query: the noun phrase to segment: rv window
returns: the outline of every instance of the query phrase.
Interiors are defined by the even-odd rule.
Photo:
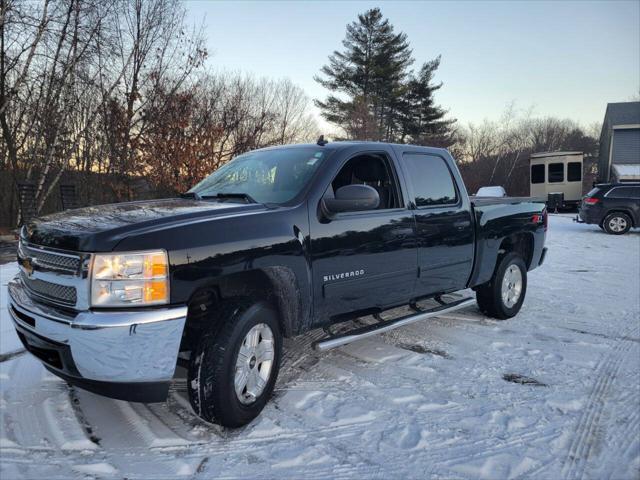
[[[545,183],[545,172],[544,163],[539,165],[531,165],[531,183],[536,184]]]
[[[553,163],[548,165],[548,183],[558,183],[564,181],[564,163]]]
[[[574,181],[582,181],[582,163],[578,162],[569,162],[567,169],[567,180],[571,182]]]

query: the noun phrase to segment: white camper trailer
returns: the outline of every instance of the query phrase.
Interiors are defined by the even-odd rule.
[[[530,158],[530,196],[546,199],[550,209],[567,208],[576,208],[580,203],[583,191],[582,181],[583,177],[583,152],[550,152],[533,154]]]

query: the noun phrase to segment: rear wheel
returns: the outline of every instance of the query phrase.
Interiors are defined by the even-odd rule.
[[[527,284],[527,271],[525,263],[521,256],[513,252],[505,255],[501,258],[493,276],[490,281],[476,288],[476,297],[479,308],[484,314],[497,319],[506,319],[515,316],[519,311],[524,301]]]
[[[220,318],[223,323],[217,327],[213,325],[203,336],[191,356],[187,384],[190,402],[196,414],[205,420],[229,427],[239,427],[245,425],[259,415],[272,393],[279,370],[282,347],[282,341],[277,314],[270,305],[263,302],[253,303],[246,301],[237,301],[223,305]]]
[[[610,234],[617,235],[621,235],[627,233],[631,227],[631,220],[629,216],[623,213],[619,212],[615,212],[606,216],[603,225],[605,231]]]

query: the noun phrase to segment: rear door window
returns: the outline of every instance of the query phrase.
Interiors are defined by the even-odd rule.
[[[531,183],[536,184],[545,183],[545,167],[543,163],[538,165],[531,165]]]
[[[407,171],[409,180],[415,197],[415,203],[417,207],[424,207],[455,204],[458,202],[458,197],[451,173],[444,159],[437,156],[424,154],[404,153],[403,158],[404,166]]]
[[[552,163],[548,165],[548,183],[557,183],[564,182],[564,163]]]

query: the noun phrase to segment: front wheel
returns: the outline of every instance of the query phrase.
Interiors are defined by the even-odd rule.
[[[525,298],[527,285],[527,269],[524,261],[519,254],[511,252],[502,257],[490,281],[476,288],[476,298],[480,310],[488,316],[498,319],[507,319],[516,315],[520,310]]]
[[[187,385],[190,403],[196,414],[205,420],[217,423],[227,427],[239,427],[245,425],[259,415],[272,393],[279,370],[282,348],[282,341],[277,314],[271,306],[263,302],[236,301],[223,305],[219,318],[222,324],[218,326],[213,325],[202,337],[190,359]]]
[[[605,219],[603,223],[604,229],[607,233],[617,235],[621,235],[626,233],[630,230],[631,226],[631,220],[629,216],[623,213],[615,212],[608,215]]]

